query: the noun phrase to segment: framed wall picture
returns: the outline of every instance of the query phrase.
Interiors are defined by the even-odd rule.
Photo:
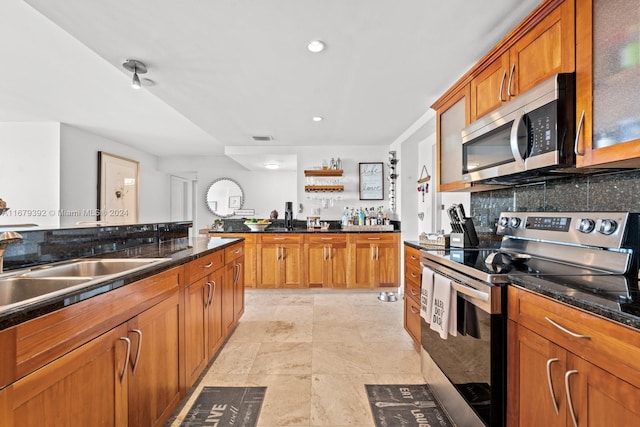
[[[383,170],[383,162],[376,162],[374,163],[359,163],[359,200],[384,200]]]
[[[133,224],[138,222],[139,184],[139,162],[100,151],[98,151],[98,204],[97,221],[109,224]]]
[[[229,196],[228,205],[229,208],[232,209],[240,209],[241,205],[241,196]]]

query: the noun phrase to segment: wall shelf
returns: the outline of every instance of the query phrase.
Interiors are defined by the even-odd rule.
[[[320,170],[305,170],[304,173],[306,177],[321,177],[342,176],[343,174],[343,170],[327,169],[322,170],[318,169]]]
[[[305,187],[305,192],[340,192],[344,191],[344,186],[342,185],[308,185],[306,186]]]

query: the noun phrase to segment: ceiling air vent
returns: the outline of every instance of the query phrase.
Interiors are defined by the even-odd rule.
[[[252,136],[253,140],[257,142],[265,142],[272,141],[273,139],[273,137],[268,135],[259,135],[257,136]]]

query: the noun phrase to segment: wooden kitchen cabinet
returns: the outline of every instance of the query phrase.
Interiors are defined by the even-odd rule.
[[[606,1],[602,0],[576,0],[576,112],[577,134],[576,149],[577,155],[576,162],[578,167],[609,167],[640,168],[640,98],[637,94],[640,89],[640,59],[637,54],[640,47],[640,10],[635,0]]]
[[[347,274],[349,254],[346,234],[336,234],[318,235],[312,234],[306,236],[305,243],[307,274],[306,280],[309,287],[344,288],[348,287],[348,278]]]
[[[521,289],[509,287],[508,361],[508,425],[533,426],[574,426],[574,416],[578,426],[627,425],[640,425],[640,332]]]
[[[351,261],[353,264],[352,270],[354,274],[353,282],[350,283],[350,287],[359,288],[391,287],[399,285],[399,236],[395,233],[363,233],[349,236],[353,242],[354,254]]]
[[[533,12],[482,60],[472,74],[471,87],[471,121],[474,121],[550,77],[558,73],[575,71],[574,8],[574,1],[546,1]]]
[[[180,402],[181,394],[179,378],[179,299],[177,290],[173,295],[127,322],[127,334],[132,344],[130,360],[128,367],[128,417],[130,426],[162,426]]]
[[[470,124],[470,85],[466,84],[450,95],[442,98],[431,107],[436,111],[436,156],[437,160],[436,169],[436,189],[440,192],[461,190],[471,186],[462,182],[462,141],[461,132],[463,128]]]
[[[222,302],[222,316],[225,335],[230,334],[244,312],[244,286],[243,282],[244,272],[244,245],[240,243],[225,249],[225,275],[223,287]]]
[[[257,286],[263,288],[301,288],[305,287],[303,257],[304,253],[303,246],[303,239],[301,234],[263,234],[259,236],[257,248],[258,255],[257,282]]]
[[[211,232],[207,234],[212,237],[235,238],[245,238],[243,250],[244,258],[243,269],[244,267],[243,277],[244,287],[252,288],[256,288],[257,272],[257,245],[258,235],[252,232],[244,233],[233,233]]]
[[[124,324],[103,334],[17,381],[0,391],[0,408],[1,418],[0,425],[8,427],[13,426],[125,426],[128,421],[128,377],[126,367],[127,341],[127,330]]]
[[[421,275],[422,267],[420,261],[420,251],[413,247],[405,244],[404,250],[404,327],[419,349],[421,341],[420,319],[421,287]]]
[[[224,276],[224,266],[220,262],[215,270],[188,285],[185,290],[184,303],[185,307],[184,316],[185,367],[187,384],[187,388],[193,385],[223,341],[222,299]]]

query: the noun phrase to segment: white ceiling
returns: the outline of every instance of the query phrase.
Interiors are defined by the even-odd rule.
[[[0,121],[60,121],[160,156],[227,155],[253,169],[247,146],[266,153],[272,145],[287,156],[286,147],[334,145],[386,145],[412,134],[430,116],[429,105],[538,4],[539,0],[170,0],[3,0],[0,5]],[[130,88],[131,75],[121,65],[129,57],[146,63],[150,71],[142,76],[152,79],[157,85],[137,91]],[[328,49],[315,55],[305,49],[311,39],[325,40]],[[255,143],[252,135],[273,135],[273,142]],[[310,118],[317,114],[326,119],[316,124]]]

